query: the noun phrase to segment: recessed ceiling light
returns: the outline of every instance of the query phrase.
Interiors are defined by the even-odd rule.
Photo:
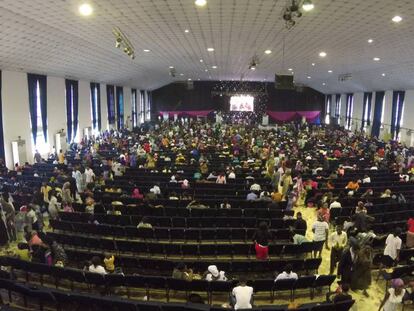
[[[203,59],[200,59],[200,63],[203,63]]]
[[[170,69],[174,69],[174,66],[169,66]]]
[[[313,66],[315,66],[315,63],[310,64]]]
[[[193,79],[189,78],[188,77],[188,81],[191,81]]]
[[[373,60],[376,61],[380,61],[380,58],[378,57],[374,57]]]
[[[402,17],[401,17],[397,15],[393,17],[392,20],[393,22],[398,23],[402,21]]]
[[[305,0],[302,5],[303,10],[306,11],[310,11],[314,9],[314,4],[310,1],[312,0]]]
[[[265,53],[266,54],[270,54],[273,52],[270,50],[265,50],[264,54]]]
[[[293,71],[293,69],[291,68],[289,68],[288,71]]]
[[[207,48],[207,51],[212,52],[214,51],[214,48]]]
[[[308,79],[311,79],[311,76],[307,76]]]
[[[88,16],[92,14],[93,13],[93,9],[91,5],[89,3],[85,3],[79,6],[79,13],[84,16]]]
[[[327,83],[322,83],[323,86],[327,85],[325,84]]]
[[[180,73],[180,76],[184,76],[184,74],[182,73]]]
[[[328,73],[332,73],[333,71],[332,70],[328,70]]]
[[[323,51],[319,53],[319,56],[323,58],[327,56],[327,53]]]
[[[384,73],[382,73],[382,76],[385,77],[387,75]]]
[[[185,33],[189,33],[190,32],[189,29],[185,29],[184,31]]]
[[[207,4],[207,0],[196,0],[195,3],[197,6],[202,7],[206,5]]]
[[[142,51],[147,53],[151,51],[148,49],[145,49]]]
[[[212,66],[213,69],[217,69],[217,66]]]
[[[371,43],[369,44],[373,43],[374,40],[372,39],[368,39],[368,43]]]
[[[208,72],[208,69],[203,70],[206,72]]]

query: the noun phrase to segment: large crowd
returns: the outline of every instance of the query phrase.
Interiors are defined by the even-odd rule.
[[[349,289],[362,291],[368,297],[373,261],[373,240],[385,239],[385,248],[382,253],[381,266],[389,268],[398,264],[404,228],[396,228],[391,232],[379,235],[372,230],[373,216],[368,212],[375,198],[382,198],[387,203],[396,205],[409,202],[402,193],[386,189],[378,193],[369,187],[374,173],[382,171],[397,177],[398,182],[409,183],[414,179],[414,151],[398,142],[385,142],[367,136],[363,133],[346,131],[340,128],[294,123],[276,127],[263,128],[251,125],[220,124],[190,120],[186,122],[160,122],[131,131],[109,131],[71,145],[67,151],[52,152],[45,160],[37,151],[34,157],[34,165],[17,163],[12,171],[7,170],[1,160],[1,197],[0,246],[19,240],[18,232],[23,231],[23,240],[19,241],[15,254],[26,260],[61,266],[70,264],[63,247],[44,233],[49,229],[47,220],[59,218],[59,212],[74,212],[73,204],[83,204],[90,215],[90,223],[99,224],[94,215],[96,206],[103,194],[114,194],[139,200],[145,205],[155,208],[164,207],[153,203],[160,199],[191,201],[186,208],[193,209],[205,209],[213,207],[193,190],[197,184],[210,183],[228,185],[242,178],[247,195],[239,198],[246,201],[259,201],[269,208],[292,210],[299,206],[316,209],[316,220],[310,227],[312,234],[304,234],[308,227],[300,212],[296,213],[291,243],[299,244],[312,240],[321,243],[314,255],[320,257],[324,247],[330,252],[330,274],[336,273],[341,281],[337,292],[328,294],[328,300],[342,301],[350,298]],[[131,178],[127,187],[121,187],[113,182],[133,169],[168,176],[169,183],[179,186],[180,191],[172,191],[158,182],[152,183],[150,189],[141,189]],[[206,265],[205,273],[196,273],[181,263],[172,272],[172,277],[182,279],[227,280],[226,272],[213,265]],[[411,300],[410,291],[401,279],[394,279],[380,306],[387,311],[393,310],[404,300]],[[268,260],[269,242],[275,240],[266,222],[261,222],[252,238],[257,260]],[[251,308],[252,288],[247,285],[245,277],[241,276],[239,285],[233,289],[231,303],[237,308]],[[92,257],[90,263],[85,263],[85,269],[101,274],[112,273],[117,270],[114,254],[106,254],[103,263],[99,257]],[[334,209],[339,209],[358,201],[351,215],[340,223],[331,218]],[[406,247],[414,247],[414,219],[407,219]],[[299,277],[289,264],[284,270],[276,273],[275,280]],[[35,187],[20,176],[27,176],[28,172],[43,182],[40,187]],[[116,206],[119,202],[115,201],[105,209],[106,214],[121,215]],[[218,208],[232,209],[231,200],[223,196]],[[145,216],[138,225],[139,228],[152,228],[153,224]],[[30,197],[30,202],[17,206],[18,197]],[[39,168],[46,166],[54,168],[49,175]],[[338,181],[345,182],[345,186],[338,188]]]

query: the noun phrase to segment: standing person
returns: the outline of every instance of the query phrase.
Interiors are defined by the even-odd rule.
[[[266,222],[261,222],[253,237],[253,240],[255,244],[256,258],[259,260],[264,260],[268,259],[269,241],[273,239],[272,235],[271,234],[268,229],[268,226]]]
[[[85,173],[86,185],[87,185],[94,182],[95,180],[95,176],[94,171],[90,168],[92,167],[87,166],[85,170],[85,171],[84,175]]]
[[[354,264],[357,260],[357,255],[360,249],[359,244],[355,243],[351,243],[351,246],[344,252],[343,253],[340,261],[338,265],[338,269],[337,274],[340,278],[342,283],[350,283],[352,278],[352,274],[354,269]]]
[[[50,198],[49,200],[48,211],[50,219],[54,219],[55,220],[58,218],[59,206],[60,205],[57,200],[56,196],[56,192],[53,188],[53,190],[49,191]]]
[[[17,235],[15,223],[15,209],[12,202],[8,192],[4,192],[0,197],[0,203],[3,208],[3,211],[5,215],[6,225],[10,240],[12,241],[16,241],[17,239]]]
[[[325,221],[321,215],[318,215],[318,219],[317,220],[312,226],[312,231],[314,235],[314,242],[320,242],[320,248],[316,249],[314,253],[315,257],[318,256],[320,257],[322,252],[323,245],[325,244],[325,245],[328,250],[328,245],[327,243],[329,231],[329,226],[327,222]]]
[[[0,205],[0,246],[4,246],[8,244],[9,242],[9,236],[7,228],[7,224],[6,215],[4,211],[3,212],[3,207],[4,206]]]
[[[337,264],[340,260],[342,256],[343,251],[347,243],[347,233],[343,231],[343,229],[342,225],[337,225],[336,230],[336,231],[332,233],[329,237],[328,246],[331,250],[330,263],[330,274],[333,274]]]
[[[234,307],[234,310],[245,309],[252,309],[253,288],[249,286],[246,285],[247,281],[246,276],[242,274],[239,279],[239,284],[234,289],[233,287],[232,293],[230,299],[231,299],[231,303]]]
[[[61,166],[62,165],[65,163],[65,154],[64,154],[62,149],[60,149],[58,156],[58,162]]]
[[[391,267],[395,265],[399,260],[399,254],[401,249],[402,241],[400,237],[401,233],[401,229],[397,227],[393,233],[389,234],[385,242],[385,247],[383,255],[383,264],[387,267]]]
[[[372,253],[370,246],[365,246],[359,251],[355,262],[353,272],[351,276],[351,288],[353,291],[358,290],[363,290],[363,294],[367,297],[369,297],[367,290],[371,283],[371,275]]]
[[[381,303],[378,310],[379,311],[383,310],[384,311],[396,311],[399,305],[401,304],[406,291],[404,288],[404,283],[402,279],[393,279],[391,282],[391,288],[389,288],[385,294],[384,298]]]
[[[294,223],[294,229],[297,230],[303,230],[306,234],[307,228],[307,222],[302,218],[302,214],[301,212],[297,212],[296,217],[296,221]]]
[[[406,244],[407,248],[414,248],[414,218],[410,217],[407,222],[407,227],[408,227],[407,231],[406,240]]]
[[[71,187],[70,182],[66,182],[63,184],[62,191],[62,203],[64,206],[69,205],[70,205],[73,203],[73,199],[71,193]]]

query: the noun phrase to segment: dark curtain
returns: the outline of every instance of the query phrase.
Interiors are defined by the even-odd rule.
[[[108,123],[111,125],[115,124],[115,112],[114,93],[114,86],[112,85],[108,85],[106,86],[107,92],[107,103],[108,119]]]
[[[371,136],[378,137],[379,137],[381,124],[381,117],[383,104],[383,100],[385,95],[385,91],[380,91],[375,93],[375,103],[373,120],[373,124],[371,134]]]
[[[43,75],[39,75],[38,77],[40,94],[40,104],[41,108],[42,124],[43,133],[45,141],[46,143],[47,141],[47,77]]]
[[[399,134],[402,115],[403,107],[405,96],[405,91],[394,91],[393,93],[392,106],[391,127],[391,135],[393,139],[397,139]]]
[[[132,103],[132,126],[133,128],[136,127],[137,123],[137,90],[135,89],[131,89]]]
[[[92,119],[92,125],[94,129],[97,127],[96,109],[96,104],[95,87],[95,83],[91,82],[90,85],[90,95],[91,101]]]
[[[327,94],[326,100],[325,115],[327,115],[329,110],[329,116],[333,115],[332,114],[331,110],[332,106],[331,107],[332,100],[332,96],[330,93],[328,96]],[[329,105],[329,109],[328,107]]]
[[[4,142],[3,124],[2,109],[2,71],[0,71],[0,159],[5,159]]]
[[[118,87],[117,85],[116,90],[116,103],[117,123],[117,127],[118,129],[122,129],[124,125],[124,110],[123,91],[123,87]]]
[[[66,79],[65,81],[66,99],[66,104],[67,124],[67,142],[71,144],[72,138],[72,121],[72,94],[73,90],[72,89],[71,80]]]
[[[28,81],[28,87],[29,103],[29,107],[31,123],[32,132],[32,136],[34,143],[35,146],[36,144],[37,128],[37,96],[37,89],[38,75],[30,74],[27,75]]]
[[[353,94],[350,93],[346,95],[346,124],[348,128],[349,130],[351,126],[352,115],[353,103]]]
[[[98,83],[96,83],[97,92],[97,96],[96,100],[97,102],[97,106],[96,104],[98,111],[97,115],[98,117],[97,123],[98,127],[98,130],[101,131],[101,125],[102,121],[101,116],[101,101],[100,84]]]

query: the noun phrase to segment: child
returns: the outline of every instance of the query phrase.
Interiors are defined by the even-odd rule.
[[[113,273],[115,270],[114,261],[115,259],[113,255],[106,252],[104,260],[105,268],[108,273]]]

